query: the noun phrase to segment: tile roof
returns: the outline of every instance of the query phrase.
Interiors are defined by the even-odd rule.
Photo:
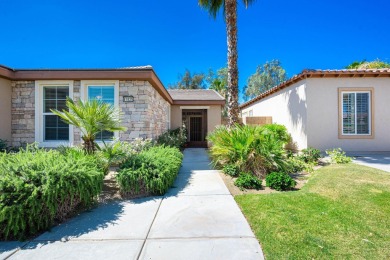
[[[173,100],[192,100],[213,101],[221,101],[225,100],[219,93],[214,90],[208,89],[197,89],[193,90],[193,89],[189,90],[177,89],[168,89],[168,92],[171,96]]]
[[[154,68],[150,65],[140,66],[134,66],[115,68],[36,68],[32,69],[26,68],[11,68],[0,64],[0,67],[10,70],[15,71],[118,71],[139,70],[151,70]]]
[[[334,78],[345,77],[349,78],[372,77],[390,77],[390,68],[384,68],[382,69],[338,69],[340,70],[332,69],[323,70],[319,69],[307,69],[303,70],[300,74],[295,75],[291,78],[284,82],[274,87],[254,98],[240,105],[239,108],[242,109],[272,94],[293,84],[301,80],[308,78]]]

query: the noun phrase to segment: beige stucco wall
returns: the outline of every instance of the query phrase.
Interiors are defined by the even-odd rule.
[[[11,141],[11,102],[12,92],[11,81],[1,78],[0,79],[0,94],[1,92],[0,99],[0,122],[1,120],[0,127],[0,139]]]
[[[259,101],[247,107],[241,111],[244,115],[246,112],[249,116],[249,110],[253,110],[253,116],[271,116],[273,123],[281,124],[287,127],[288,130],[291,135],[293,148],[301,150],[307,147],[307,129],[306,124],[307,120],[306,87],[306,81],[304,80],[296,83]],[[245,118],[242,119],[245,123]]]
[[[323,150],[339,147],[346,151],[390,151],[390,78],[376,78],[368,77],[366,78],[319,78],[307,79],[307,104],[308,110],[307,117],[308,121],[307,128],[307,140],[308,146],[314,147]],[[373,95],[373,114],[374,119],[373,123],[374,139],[339,139],[338,132],[338,122],[339,118],[338,111],[339,104],[338,93],[338,88],[374,88]]]
[[[213,132],[216,127],[217,126],[221,125],[222,115],[222,107],[220,106],[210,106],[210,107],[207,111],[207,123],[208,133]]]
[[[208,133],[212,132],[215,128],[216,126],[221,125],[221,119],[222,107],[219,105],[211,105],[209,106],[201,106],[203,107],[207,107],[207,131]],[[181,105],[172,105],[171,108],[171,129],[174,129],[182,126],[182,110],[180,109]],[[194,106],[194,109],[196,109],[200,106]],[[183,106],[187,108],[191,106]]]
[[[182,110],[181,110],[179,105],[171,105],[170,125],[171,130],[172,129],[175,129],[182,126]]]

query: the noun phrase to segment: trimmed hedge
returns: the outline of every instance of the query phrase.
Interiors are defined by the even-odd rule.
[[[146,150],[144,150],[139,153],[132,156],[125,162],[121,166],[118,172],[117,179],[122,193],[132,195],[146,194],[157,195],[163,195],[172,185],[179,171],[183,156],[179,149],[177,148],[162,146],[156,146]]]
[[[101,192],[104,175],[102,170],[98,168],[95,157],[75,152],[64,154],[54,150],[46,151],[32,146],[28,146],[19,152],[10,154],[0,153],[0,239],[24,239],[41,231],[48,230],[56,221],[63,221],[78,208],[91,205]]]

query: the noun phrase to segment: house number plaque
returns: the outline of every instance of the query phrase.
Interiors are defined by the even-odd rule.
[[[130,95],[131,96],[123,96],[123,102],[134,102],[134,96]]]

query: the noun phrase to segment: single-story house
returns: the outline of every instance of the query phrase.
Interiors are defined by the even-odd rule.
[[[221,112],[226,100],[213,90],[166,90],[162,83],[151,66],[133,67],[114,69],[14,69],[0,65],[0,139],[5,139],[13,146],[19,146],[25,143],[39,142],[42,147],[54,147],[65,144],[76,145],[81,143],[80,131],[64,123],[55,115],[51,113],[50,109],[56,109],[63,110],[67,95],[76,101],[81,100],[98,99],[116,106],[120,108],[124,115],[122,125],[127,127],[127,131],[114,134],[116,138],[127,141],[137,138],[156,138],[167,130],[186,125],[188,130],[188,143],[198,145],[206,145],[205,136],[221,123]],[[103,132],[96,139],[107,140],[113,138],[113,133]]]
[[[240,105],[241,114],[244,122],[246,117],[260,117],[271,116],[274,123],[285,125],[291,134],[295,147],[299,150],[309,147],[313,147],[322,150],[341,147],[344,151],[390,151],[390,69],[368,69],[364,70],[306,70],[288,80],[253,99]]]

